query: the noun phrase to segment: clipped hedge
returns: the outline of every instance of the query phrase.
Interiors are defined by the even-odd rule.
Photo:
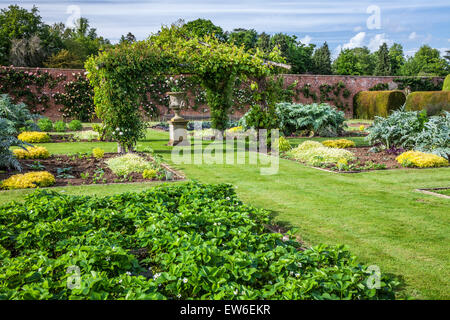
[[[401,91],[396,90],[394,91],[362,91],[356,94],[354,98],[354,114],[355,118],[362,119],[374,119],[375,116],[379,116],[386,117],[393,111],[398,109],[405,103],[406,99],[405,94]]]
[[[448,75],[447,75],[445,79],[443,85],[443,89],[441,90],[446,91],[450,91],[450,74]]]
[[[425,92],[414,92],[408,95],[406,100],[405,111],[415,111],[426,110],[428,115],[436,115],[440,113],[444,110],[446,111],[450,111],[450,91],[429,91]]]

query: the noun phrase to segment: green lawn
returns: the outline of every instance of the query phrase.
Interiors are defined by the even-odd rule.
[[[277,221],[297,228],[299,237],[308,245],[321,243],[332,244],[346,244],[361,262],[380,266],[381,270],[399,276],[404,283],[404,293],[415,298],[438,299],[450,299],[450,237],[449,200],[419,193],[415,189],[447,186],[450,179],[450,168],[375,171],[355,174],[341,174],[324,172],[281,158],[279,172],[275,175],[260,175],[260,167],[255,165],[234,165],[218,164],[202,165],[180,164],[173,167],[183,170],[188,178],[207,183],[217,183],[226,182],[234,185],[240,198],[247,203],[271,210],[276,216]],[[155,184],[143,184],[70,187],[56,188],[71,194],[106,194],[143,190]],[[110,152],[115,150],[115,143],[94,142],[90,143],[73,143],[43,144],[53,153],[89,152],[95,147],[101,147]],[[168,133],[151,130],[140,146],[150,146],[171,164],[171,148],[166,146]],[[0,191],[0,203],[12,200],[19,200],[32,190]],[[363,138],[352,138],[359,146],[364,144]],[[305,139],[292,139],[294,145]]]

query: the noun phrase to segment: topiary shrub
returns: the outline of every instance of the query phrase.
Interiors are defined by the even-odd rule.
[[[57,132],[65,132],[66,130],[66,123],[62,121],[56,121],[54,124],[54,131]]]
[[[362,91],[356,94],[354,98],[354,117],[360,119],[374,119],[375,116],[387,117],[392,111],[400,109],[406,100],[405,94],[401,91]]]
[[[450,74],[448,75],[447,75],[445,79],[443,85],[443,89],[441,90],[446,91],[450,91]]]
[[[47,118],[42,118],[38,120],[37,124],[41,131],[46,132],[51,132],[53,129],[53,124],[51,120]]]
[[[73,120],[69,123],[68,124],[68,128],[72,131],[78,131],[82,130],[82,122],[78,120]]]
[[[428,115],[436,115],[440,113],[444,110],[446,111],[450,111],[450,91],[425,91],[423,92],[414,92],[408,95],[405,106],[405,110],[410,111],[415,111],[426,110]]]
[[[18,137],[19,140],[30,143],[41,143],[50,142],[50,138],[48,134],[44,132],[22,132]]]
[[[62,121],[55,121],[53,125],[53,131],[56,132],[65,132],[67,128],[66,124]]]

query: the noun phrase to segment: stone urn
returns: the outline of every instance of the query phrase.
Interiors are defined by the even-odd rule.
[[[173,110],[175,114],[175,115],[171,120],[171,121],[176,120],[184,120],[180,115],[181,109],[185,107],[186,96],[186,92],[168,92],[167,95],[168,95],[170,100],[169,103],[169,108]]]
[[[180,116],[181,109],[185,107],[186,101],[186,92],[169,92],[166,94],[170,97],[169,108],[173,110],[175,115],[169,122],[169,127],[170,139],[168,145],[171,146],[189,146],[190,144],[187,133],[187,126],[188,120],[186,120]]]

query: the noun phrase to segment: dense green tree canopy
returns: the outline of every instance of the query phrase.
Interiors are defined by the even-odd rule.
[[[392,66],[390,59],[390,57],[388,47],[386,43],[383,43],[377,52],[375,52],[376,62],[374,74],[378,76],[387,76],[391,74],[391,70]]]
[[[346,75],[372,75],[374,71],[375,65],[375,58],[367,47],[347,49],[342,50],[337,58],[333,63],[333,70],[335,74]]]
[[[192,36],[201,38],[207,36],[214,36],[218,39],[222,41],[226,41],[226,36],[222,28],[213,24],[210,20],[202,19],[195,19],[197,20],[190,21],[182,26],[182,30],[185,31],[187,36]]]
[[[326,41],[320,48],[316,49],[312,57],[314,69],[313,68],[313,73],[317,74],[328,75],[332,74],[331,58],[331,54],[327,43]]]
[[[391,67],[391,75],[400,75],[400,71],[405,62],[404,54],[402,45],[398,44],[399,43],[394,43],[389,49],[389,56]]]
[[[247,50],[254,49],[256,46],[258,38],[258,33],[253,29],[249,29],[237,28],[239,29],[235,29],[227,35],[227,36],[229,43],[233,44],[237,46],[244,46],[245,50]]]
[[[427,45],[423,45],[415,54],[413,57],[408,58],[401,70],[401,74],[407,76],[443,76],[447,75],[450,71],[450,64],[445,59],[440,57],[440,53],[438,49],[434,49]]]
[[[15,41],[26,39],[24,44],[28,43],[30,39],[37,36],[39,39],[51,36],[43,23],[41,18],[38,13],[39,11],[35,6],[29,11],[16,5],[11,5],[7,8],[0,10],[0,64],[5,64],[9,63],[10,52],[14,40]],[[46,39],[48,44],[50,44],[50,39]],[[44,48],[40,43],[39,48]]]

